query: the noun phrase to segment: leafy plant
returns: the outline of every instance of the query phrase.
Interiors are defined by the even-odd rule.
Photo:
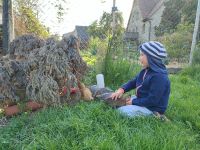
[[[113,47],[108,47],[108,49],[104,60],[104,64],[103,69],[102,71],[105,76],[105,81],[107,85],[112,86],[115,88],[119,87],[121,85],[125,82],[126,82],[136,75],[136,73],[138,73],[140,69],[139,65],[138,65],[136,60],[134,60],[124,59],[122,55],[118,54],[121,52],[118,50],[116,52],[111,48]]]
[[[199,65],[195,64],[197,65],[193,65],[186,68],[181,72],[181,75],[189,77],[196,81],[200,81],[200,65],[198,64]]]
[[[192,64],[195,65],[200,65],[200,42],[196,47],[196,48],[193,55]]]
[[[47,28],[44,28],[46,27],[42,25],[36,17],[36,15],[33,11],[33,10],[30,9],[25,7],[21,7],[19,11],[21,14],[20,19],[24,24],[26,28],[27,31],[25,32],[29,33],[33,33],[41,37],[45,38],[49,36],[49,34],[47,30]],[[18,34],[20,34],[19,32]]]
[[[188,62],[189,58],[190,51],[192,40],[192,29],[193,25],[189,24],[185,23],[187,24],[179,24],[177,28],[175,33],[169,34],[167,33],[163,36],[157,39],[160,41],[164,44],[166,48],[170,59],[175,59],[180,62],[180,61],[184,61]]]
[[[97,55],[105,56],[106,48],[107,48],[108,38],[104,39],[101,39],[97,37],[96,38],[92,37],[91,38],[89,42],[88,48],[85,50],[88,51],[93,55],[99,56]]]
[[[194,24],[195,20],[197,5],[197,0],[169,0],[164,3],[165,7],[165,8],[162,15],[161,22],[159,26],[155,27],[155,32],[156,36],[162,36],[167,33],[171,34],[175,32],[179,24],[186,24],[184,23]]]
[[[112,34],[112,26],[111,26],[113,19],[113,17],[111,13],[104,12],[99,21],[95,21],[89,26],[89,30],[88,31],[93,38],[97,37],[101,39],[104,39],[108,37]],[[118,36],[116,37],[121,37],[123,33],[124,30],[123,25],[123,20],[122,13],[118,12],[117,11],[115,20],[116,24],[115,29],[115,34]]]

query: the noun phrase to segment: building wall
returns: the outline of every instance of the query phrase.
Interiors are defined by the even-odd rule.
[[[2,18],[2,12],[0,12],[0,24],[2,24],[3,23]]]
[[[133,8],[131,12],[130,18],[129,19],[129,23],[127,27],[127,31],[130,32],[138,32],[139,34],[139,41],[142,42],[149,41],[149,37],[150,23],[149,21],[143,22],[143,19],[142,14],[139,8],[139,5],[138,0],[135,0]],[[157,26],[159,25],[161,21],[161,17],[164,10],[164,4],[163,4],[152,14],[151,19],[151,27],[150,40],[155,40],[155,26]]]
[[[130,15],[128,27],[127,25],[127,31],[130,32],[139,32],[139,27],[141,26],[139,26],[142,19],[141,17],[142,17],[140,13],[138,2],[138,0],[135,0],[134,3],[134,5]]]
[[[157,25],[158,27],[161,21],[162,17],[162,15],[165,8],[163,3],[158,10],[152,15],[151,20],[152,18],[151,22],[152,26],[151,29],[151,33],[150,40],[155,40],[156,36],[155,35],[155,28]],[[149,24],[148,22],[148,26],[149,28]],[[149,31],[148,29],[147,31]]]
[[[0,23],[1,25],[3,23],[2,18],[2,14],[3,16],[2,11],[3,13],[2,7],[0,4]]]

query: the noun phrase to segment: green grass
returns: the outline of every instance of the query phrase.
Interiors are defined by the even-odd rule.
[[[57,108],[50,108],[34,114],[32,116],[25,114],[19,117],[11,119],[10,124],[6,127],[0,129],[1,134],[0,139],[0,147],[3,149],[114,149],[166,149],[198,149],[200,145],[197,142],[197,133],[192,130],[182,121],[173,121],[169,123],[165,123],[153,118],[135,118],[129,119],[121,116],[117,111],[112,109],[100,102],[85,103],[83,102],[72,108],[67,107]]]
[[[116,110],[111,108],[103,103],[97,101],[88,103],[83,102],[73,107],[66,106],[54,108],[49,108],[33,114],[25,114],[11,119],[6,127],[0,129],[0,148],[3,149],[114,149],[158,149],[156,150],[165,149],[200,149],[200,108],[200,92],[199,94],[200,84],[184,76],[171,76],[172,89],[169,107],[166,114],[171,121],[172,122],[162,122],[154,118],[135,118],[129,119],[122,116]]]
[[[196,130],[200,134],[200,94],[200,82],[198,82],[189,78],[186,76],[172,76],[171,79],[171,91],[170,104],[167,112],[168,116],[174,119],[175,120],[183,122],[189,127],[192,129]]]
[[[0,127],[0,149],[18,150],[19,149],[46,149],[50,150],[59,149],[78,149],[109,149],[113,150],[124,149],[132,149],[173,150],[192,149],[196,150],[200,149],[200,83],[190,78],[185,74],[170,76],[171,84],[171,94],[168,109],[166,113],[167,116],[172,122],[163,122],[152,117],[140,118],[127,118],[122,116],[115,110],[106,105],[102,102],[96,101],[85,103],[87,102],[82,102],[73,107],[66,106],[46,109],[40,111],[32,114],[28,113],[25,113],[20,116],[14,117],[9,120],[9,124],[5,127]]]
[[[189,77],[196,81],[200,82],[200,65],[199,64],[197,65],[190,66],[184,69],[181,73],[182,76]]]

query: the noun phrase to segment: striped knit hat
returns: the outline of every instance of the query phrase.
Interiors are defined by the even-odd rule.
[[[139,46],[139,50],[140,50],[146,54],[147,54],[161,60],[167,57],[167,53],[166,50],[162,44],[156,41],[149,41],[151,42],[146,42],[142,44]]]

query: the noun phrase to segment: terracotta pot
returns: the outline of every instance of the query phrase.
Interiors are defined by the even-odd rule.
[[[18,106],[16,105],[12,105],[14,106],[11,106],[4,108],[4,112],[6,116],[10,117],[11,116],[16,115],[20,113],[20,110]]]
[[[30,101],[26,103],[26,109],[25,107],[26,112],[28,110],[34,111],[39,109],[43,107],[43,105],[39,103],[32,101]]]
[[[5,116],[10,117],[18,114],[25,111],[30,111],[28,110],[33,111],[35,111],[43,107],[43,105],[39,103],[32,101],[30,101],[25,104],[25,108],[24,108],[19,109],[21,108],[17,105],[9,106],[5,108],[4,107]]]

